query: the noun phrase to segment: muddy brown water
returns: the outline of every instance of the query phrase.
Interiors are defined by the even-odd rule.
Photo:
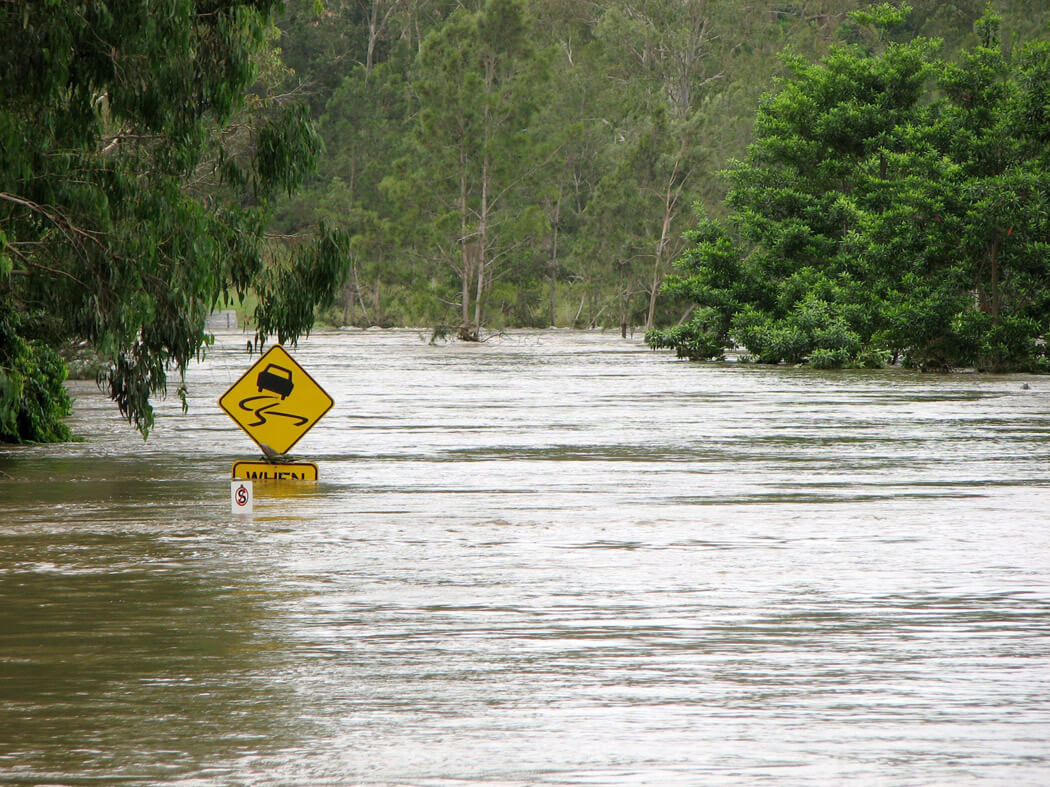
[[[1050,378],[794,369],[688,364],[607,333],[517,332],[480,344],[432,344],[413,330],[317,333],[291,352],[336,401],[330,413],[293,448],[296,457],[319,465],[318,484],[257,484],[253,517],[230,515],[229,466],[260,453],[215,402],[249,366],[242,333],[222,333],[205,362],[192,368],[190,410],[161,401],[156,431],[144,444],[89,382],[70,384],[78,400],[71,424],[85,443],[0,449],[0,783],[7,784],[800,785],[1048,784],[1050,774]]]

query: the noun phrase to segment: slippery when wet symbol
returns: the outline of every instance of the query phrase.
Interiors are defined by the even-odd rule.
[[[267,456],[285,454],[333,405],[332,399],[294,360],[281,346],[273,346],[219,399],[220,406],[260,447]]]

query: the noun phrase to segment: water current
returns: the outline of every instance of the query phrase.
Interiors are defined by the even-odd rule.
[[[479,344],[437,343],[413,330],[317,333],[291,352],[336,404],[292,452],[319,467],[319,483],[256,483],[253,516],[234,516],[230,509],[230,464],[261,455],[216,402],[250,365],[243,334],[228,331],[189,375],[189,412],[173,397],[159,402],[156,430],[145,444],[92,383],[74,382],[76,444],[0,448],[0,784],[334,785],[889,785],[1050,784],[1050,379],[1035,376],[925,375],[898,370],[824,372],[733,364],[693,365],[609,333],[516,332]]]

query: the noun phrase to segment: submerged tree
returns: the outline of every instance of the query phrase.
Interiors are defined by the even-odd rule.
[[[536,111],[546,77],[544,58],[537,52],[531,37],[531,21],[521,0],[488,0],[476,14],[461,8],[423,41],[413,84],[419,103],[419,123],[415,132],[420,153],[412,177],[431,194],[432,239],[460,280],[460,338],[478,340],[486,292],[498,268],[514,250],[517,240],[527,233],[534,211],[512,206],[510,197],[539,163],[538,147],[530,133],[530,119]]]
[[[623,121],[623,138],[590,212],[591,242],[597,254],[608,255],[616,271],[621,333],[625,335],[631,316],[633,295],[646,293],[645,326],[649,331],[655,323],[658,294],[669,263],[679,252],[682,229],[678,223],[687,219],[690,202],[697,196],[705,150],[701,141],[704,122],[703,102],[726,76],[733,49],[726,44],[723,32],[736,22],[731,4],[693,0],[645,0],[641,2],[614,2],[602,16],[596,32],[611,78],[618,84],[617,93],[629,99]]]
[[[1047,243],[1050,232],[1046,85],[1050,46],[1036,42],[1007,58],[999,45],[996,17],[988,11],[978,26],[980,43],[953,64],[935,59],[936,43],[921,39],[886,45],[876,54],[860,44],[836,49],[817,66],[793,60],[791,78],[761,105],[756,121],[756,138],[745,159],[728,170],[730,219],[725,228],[704,220],[669,287],[698,304],[691,321],[673,330],[651,332],[649,342],[693,358],[718,357],[731,340],[743,346],[755,360],[772,363],[808,361],[812,366],[868,365],[898,355],[921,369],[966,366],[997,370],[1039,367],[1045,357],[1042,340],[1050,325]],[[874,15],[855,15],[857,23],[897,24],[903,17],[884,6]],[[944,98],[930,100],[934,83]]]
[[[314,164],[320,145],[301,108],[255,97],[246,103],[264,53],[277,0],[244,0],[240,2],[113,0],[85,4],[23,3],[0,6],[0,276],[0,441],[67,439],[61,419],[70,406],[60,385],[65,371],[56,351],[81,343],[102,358],[100,380],[128,420],[146,436],[154,420],[149,398],[166,389],[169,371],[183,372],[209,341],[204,325],[209,311],[230,292],[259,294],[256,340],[293,341],[312,327],[314,305],[330,298],[343,273],[345,240],[339,232],[322,229],[315,241],[271,255],[262,229],[272,195],[294,189]]]

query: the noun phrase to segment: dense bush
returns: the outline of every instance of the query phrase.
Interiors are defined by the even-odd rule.
[[[938,43],[922,39],[837,47],[819,65],[790,59],[791,77],[763,101],[755,121],[756,137],[745,158],[727,170],[729,217],[720,225],[703,218],[666,291],[695,301],[697,317],[674,332],[652,333],[654,347],[672,347],[685,357],[719,357],[725,344],[735,340],[756,362],[807,362],[815,367],[878,366],[893,357],[921,369],[1035,370],[1046,366],[1045,336],[1050,328],[1050,255],[1050,115],[1046,85],[1050,83],[1050,43],[1042,41],[1004,51],[999,42],[999,20],[989,9],[976,27],[978,42],[953,62],[938,58]],[[856,15],[858,23],[899,29],[907,15],[884,6],[872,15]]]

